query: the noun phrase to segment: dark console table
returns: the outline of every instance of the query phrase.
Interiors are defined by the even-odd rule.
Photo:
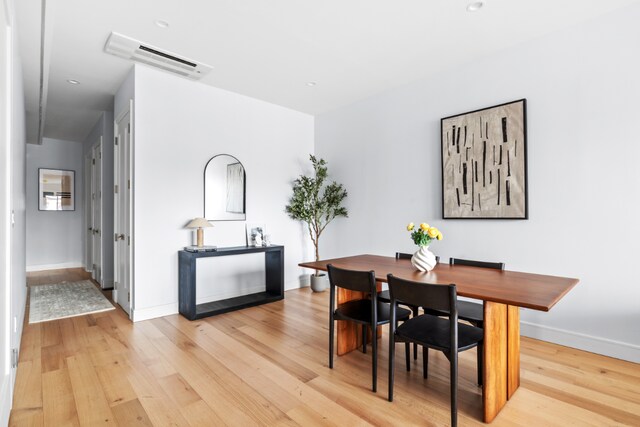
[[[261,304],[273,302],[284,298],[284,246],[273,245],[264,247],[250,247],[246,246],[238,247],[220,248],[212,252],[190,252],[183,250],[179,251],[179,312],[188,319],[193,320]],[[265,269],[266,287],[265,291],[242,296],[204,303],[196,305],[196,260],[202,258],[228,256],[254,253],[265,253]]]

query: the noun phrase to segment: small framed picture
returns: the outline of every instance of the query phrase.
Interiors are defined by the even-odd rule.
[[[264,224],[251,223],[247,223],[246,226],[247,246],[264,246],[265,242],[266,228]]]
[[[41,211],[75,211],[75,171],[67,170],[39,168],[38,173],[39,191],[38,195],[39,201],[38,206]]]

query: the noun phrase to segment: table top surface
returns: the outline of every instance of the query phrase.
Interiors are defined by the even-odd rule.
[[[217,247],[214,251],[193,252],[184,250],[180,250],[177,252],[183,256],[196,258],[221,256],[243,254],[249,253],[266,252],[283,251],[285,246],[273,244],[275,245],[263,246],[248,246],[226,247]]]
[[[389,257],[373,255],[359,255],[311,262],[300,263],[298,266],[326,271],[329,263],[337,267],[355,270],[375,271],[377,281],[386,282],[389,273],[400,278],[427,283],[456,284],[458,295],[483,300],[518,306],[543,311],[548,311],[580,281],[578,279],[503,270],[455,265],[440,263],[430,272],[420,272],[413,267],[409,260],[397,260],[393,257]]]

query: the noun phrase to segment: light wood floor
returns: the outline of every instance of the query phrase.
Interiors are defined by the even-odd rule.
[[[309,289],[288,291],[284,301],[191,322],[178,315],[132,324],[121,309],[90,315],[24,326],[11,425],[178,425],[182,426],[317,425],[449,425],[448,361],[439,353],[431,352],[428,381],[422,379],[421,359],[415,362],[410,373],[405,372],[402,347],[397,348],[395,402],[387,402],[387,328],[380,343],[378,394],[371,393],[370,356],[357,352],[336,359],[334,370],[327,369],[328,293],[313,295]],[[640,365],[634,364],[539,341],[522,338],[522,386],[492,424],[496,426],[640,425]],[[459,384],[459,425],[481,425],[480,389],[475,386],[475,349],[461,354]],[[87,278],[85,273],[77,270],[28,274],[30,285]]]

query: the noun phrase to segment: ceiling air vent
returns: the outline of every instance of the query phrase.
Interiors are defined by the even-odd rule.
[[[105,49],[106,52],[123,58],[128,59],[170,72],[193,80],[199,80],[211,71],[213,67],[196,61],[178,56],[172,53],[127,37],[113,31],[106,42]]]

